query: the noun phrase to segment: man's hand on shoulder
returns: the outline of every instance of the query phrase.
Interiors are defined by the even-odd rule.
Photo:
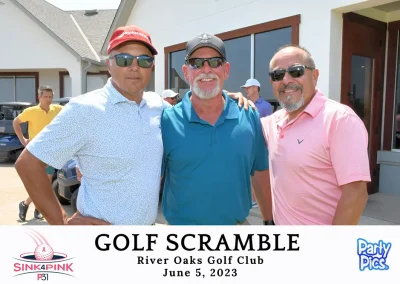
[[[229,97],[234,100],[237,100],[238,102],[238,106],[241,107],[243,106],[245,110],[249,110],[248,109],[249,106],[255,110],[256,108],[254,103],[243,96],[244,95],[240,92],[233,93],[226,90],[224,90]]]

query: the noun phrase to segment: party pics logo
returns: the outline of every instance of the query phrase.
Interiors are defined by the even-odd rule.
[[[385,243],[385,242],[381,240],[376,243],[369,242],[365,239],[359,238],[357,241],[357,253],[359,257],[359,267],[360,271],[364,271],[365,269],[372,270],[389,270],[389,267],[387,263],[387,258],[392,245],[390,242]]]
[[[71,260],[65,253],[55,252],[53,248],[47,240],[39,233],[33,230],[31,230],[27,233],[33,241],[32,246],[35,251],[23,253],[17,258],[13,258],[16,260],[13,266],[15,275],[13,277],[25,275],[35,275],[36,280],[48,281],[51,277],[50,275],[54,274],[72,276],[73,270],[73,263]]]

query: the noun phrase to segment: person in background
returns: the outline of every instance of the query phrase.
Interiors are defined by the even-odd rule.
[[[179,97],[179,94],[170,89],[169,89],[162,91],[161,97],[166,101],[173,106],[174,105],[176,105]]]
[[[261,86],[258,80],[251,78],[246,81],[246,83],[240,88],[244,88],[248,98],[254,103],[259,113],[261,118],[264,117],[271,115],[273,113],[273,109],[272,105],[263,98],[260,96],[260,92]]]
[[[273,109],[270,103],[265,100],[261,97],[259,93],[260,93],[261,86],[258,80],[251,78],[246,81],[246,83],[240,88],[244,88],[248,98],[254,103],[257,109],[260,114],[260,118],[268,116],[272,114],[273,113]],[[252,189],[252,207],[258,207],[258,206],[254,192],[254,189]]]
[[[25,109],[19,116],[14,119],[13,126],[16,134],[22,144],[26,147],[30,141],[40,133],[58,114],[61,110],[63,106],[52,104],[52,102],[54,93],[52,87],[46,85],[39,87],[38,94],[39,105]],[[25,221],[29,205],[33,202],[29,196],[26,200],[19,203],[19,218],[21,221]],[[52,166],[47,166],[46,169],[47,176],[51,186],[53,174],[54,174],[55,170]],[[24,138],[21,128],[21,124],[26,122],[28,123],[28,132],[29,138]],[[35,207],[34,214],[34,218],[38,219],[42,219],[43,217],[39,210]]]

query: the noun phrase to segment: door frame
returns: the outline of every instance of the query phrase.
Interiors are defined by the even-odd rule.
[[[369,136],[374,135],[378,135],[382,138],[382,115],[384,91],[384,81],[386,42],[387,23],[376,20],[354,13],[345,13],[343,16],[342,52],[341,87],[341,103],[351,106],[348,94],[351,83],[351,77],[346,74],[345,70],[350,70],[351,66],[351,59],[352,53],[349,47],[351,39],[351,31],[345,28],[346,23],[352,22],[379,30],[382,32],[382,38],[379,43],[381,47],[379,53],[378,60],[375,60],[374,65],[375,66],[374,70],[380,70],[373,73],[373,82],[377,82],[374,85],[373,94],[371,98],[371,120],[372,124]],[[374,139],[369,146],[377,152],[371,152],[370,162],[371,176],[372,181],[368,185],[368,193],[371,194],[379,191],[379,166],[377,163],[377,153],[381,148],[381,139]],[[366,56],[362,54],[357,54],[361,56]]]
[[[398,45],[400,38],[400,21],[388,22],[388,41],[387,54],[386,77],[385,102],[384,122],[383,137],[383,145],[382,149],[386,151],[393,151],[393,130],[394,122],[396,90],[396,75],[400,70],[397,70],[398,60]]]

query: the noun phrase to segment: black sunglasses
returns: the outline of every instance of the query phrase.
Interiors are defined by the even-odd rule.
[[[225,59],[221,57],[213,57],[211,58],[191,58],[186,60],[186,64],[189,64],[189,66],[195,69],[201,69],[204,65],[206,61],[210,67],[213,68],[217,68],[221,66],[222,66],[225,61]]]
[[[135,58],[137,59],[137,64],[142,68],[151,68],[154,62],[154,57],[149,56],[147,55],[143,55],[135,56],[128,54],[117,54],[113,56],[109,59],[115,58],[116,64],[121,67],[126,67],[131,66]]]
[[[275,71],[269,73],[271,80],[274,81],[274,82],[283,80],[284,77],[286,72],[288,72],[292,78],[298,78],[304,75],[305,71],[305,69],[314,70],[314,68],[309,66],[303,65],[294,65],[296,66],[292,66],[287,69],[281,69],[273,70]]]

